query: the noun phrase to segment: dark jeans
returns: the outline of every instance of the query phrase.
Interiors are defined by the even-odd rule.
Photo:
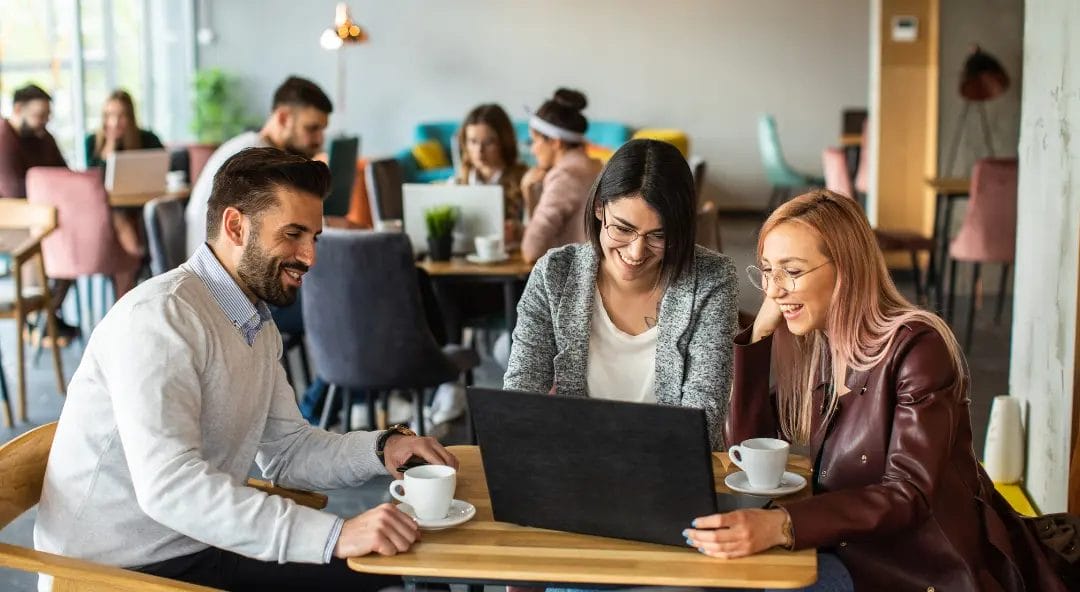
[[[344,560],[334,558],[330,564],[280,563],[260,561],[212,547],[201,552],[131,569],[139,572],[210,587],[238,592],[276,590],[345,590],[359,592],[376,591],[384,588],[404,586],[399,576],[385,576],[361,573],[351,570]]]

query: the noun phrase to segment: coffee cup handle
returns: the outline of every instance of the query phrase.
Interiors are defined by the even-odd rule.
[[[405,483],[404,480],[394,480],[389,486],[389,492],[391,496],[400,502],[407,503],[406,495],[404,492],[404,487]],[[400,485],[403,493],[398,493],[397,489]]]
[[[741,469],[745,469],[742,463],[741,454],[741,449],[738,445],[728,447],[728,455],[730,460],[737,466]]]

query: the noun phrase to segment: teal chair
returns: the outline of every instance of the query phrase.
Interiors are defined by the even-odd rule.
[[[807,175],[794,170],[784,159],[781,148],[775,120],[770,114],[764,114],[759,117],[758,128],[758,139],[761,156],[767,179],[772,187],[772,191],[767,208],[767,212],[771,212],[777,207],[792,197],[795,190],[810,187],[822,187],[826,184],[823,177]]]

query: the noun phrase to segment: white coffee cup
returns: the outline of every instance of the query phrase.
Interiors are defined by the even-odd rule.
[[[389,487],[390,495],[401,502],[409,504],[414,510],[417,518],[424,520],[437,520],[447,517],[456,487],[456,469],[443,465],[424,465],[405,470],[403,480],[394,480]]]
[[[166,189],[171,192],[180,190],[186,188],[186,175],[185,171],[180,170],[178,171],[168,171],[166,174]]]
[[[375,222],[374,229],[379,232],[402,232],[403,228],[403,223],[401,219],[386,219]]]
[[[483,260],[494,260],[502,257],[504,253],[502,240],[500,236],[496,235],[491,235],[487,236],[478,236],[473,239],[477,257]]]
[[[782,440],[771,438],[756,438],[743,441],[740,445],[728,447],[728,453],[730,460],[746,473],[751,488],[761,490],[774,489],[780,486],[783,474],[786,467],[790,447],[788,443]]]

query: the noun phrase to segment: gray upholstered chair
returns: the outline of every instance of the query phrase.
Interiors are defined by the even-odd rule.
[[[186,230],[184,201],[179,198],[158,197],[148,202],[143,210],[152,275],[158,275],[177,267],[186,261]]]
[[[375,222],[391,219],[401,219],[403,215],[403,205],[402,186],[404,182],[404,175],[400,162],[394,158],[369,161],[365,171],[367,190],[372,217]]]
[[[412,393],[418,427],[424,430],[423,411],[428,389],[457,379],[480,363],[475,351],[455,346],[439,347],[428,325],[419,290],[413,252],[408,237],[401,233],[387,233],[329,228],[318,242],[317,262],[305,276],[303,304],[304,323],[308,342],[318,373],[330,386],[321,423],[325,427],[334,398],[339,390],[345,391],[344,427],[349,430],[352,393],[364,393],[370,416],[374,420],[376,399],[393,389]]]

